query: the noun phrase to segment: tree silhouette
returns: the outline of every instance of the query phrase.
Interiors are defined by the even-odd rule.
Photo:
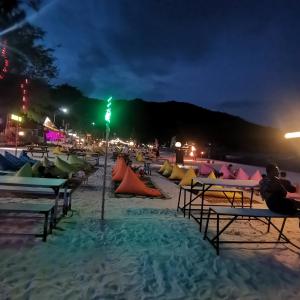
[[[12,0],[0,0],[0,42],[3,46],[5,40],[7,43],[7,49],[9,61],[9,75],[25,75],[31,78],[41,78],[45,80],[48,80],[57,76],[57,69],[54,63],[53,50],[44,46],[40,43],[43,39],[45,35],[44,31],[38,27],[30,24],[26,19],[27,15],[23,5],[26,4],[28,9],[30,9],[36,13],[41,3],[41,0],[30,0],[26,1]]]

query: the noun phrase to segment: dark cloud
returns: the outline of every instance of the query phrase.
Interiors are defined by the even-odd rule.
[[[56,1],[40,18],[36,18],[34,22],[44,28],[48,33],[46,42],[48,46],[62,45],[56,51],[58,65],[61,71],[58,82],[68,81],[81,89],[88,95],[103,99],[109,93],[121,98],[140,98],[158,100],[176,99],[191,102],[208,108],[219,109],[238,114],[252,120],[265,123],[263,111],[274,103],[283,102],[291,91],[299,98],[300,62],[299,54],[300,42],[300,2],[295,0],[209,0],[131,0],[113,1],[109,0],[69,1]]]

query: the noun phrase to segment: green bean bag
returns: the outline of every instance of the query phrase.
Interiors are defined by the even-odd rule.
[[[39,177],[39,167],[42,166],[43,166],[41,161],[38,161],[31,167],[32,171],[32,176],[35,177]]]
[[[54,164],[57,168],[64,172],[70,174],[68,173],[72,173],[76,171],[76,168],[70,164],[63,160],[58,157],[56,157]]]
[[[20,168],[15,175],[15,176],[22,177],[32,177],[32,171],[30,163],[27,163],[23,165],[24,166]]]

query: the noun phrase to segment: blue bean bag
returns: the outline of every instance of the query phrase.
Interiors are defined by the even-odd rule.
[[[16,171],[20,168],[18,167],[12,163],[1,154],[0,155],[0,169],[3,170],[7,170]]]
[[[20,160],[25,163],[31,163],[29,164],[34,165],[37,161],[38,160],[31,159],[24,150],[20,153],[19,157],[19,161]]]
[[[20,159],[9,152],[7,151],[5,151],[5,157],[18,171],[26,162],[21,161]]]

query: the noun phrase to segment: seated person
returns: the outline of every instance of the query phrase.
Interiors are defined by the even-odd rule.
[[[280,172],[280,179],[279,179],[281,183],[285,188],[288,192],[293,193],[297,192],[296,191],[296,186],[292,185],[291,181],[286,178],[286,172],[282,172],[284,171]]]
[[[266,202],[267,205],[270,210],[277,213],[288,214],[293,214],[297,213],[300,208],[300,203],[293,199],[286,198],[289,187],[285,187],[281,182],[279,178],[279,168],[274,164],[269,164],[266,168],[267,175],[259,182],[260,188],[260,192],[262,197]]]
[[[230,174],[230,179],[234,179],[235,178],[237,174],[235,173],[237,173],[237,169],[234,169],[232,164],[229,164],[227,167],[228,170]]]

